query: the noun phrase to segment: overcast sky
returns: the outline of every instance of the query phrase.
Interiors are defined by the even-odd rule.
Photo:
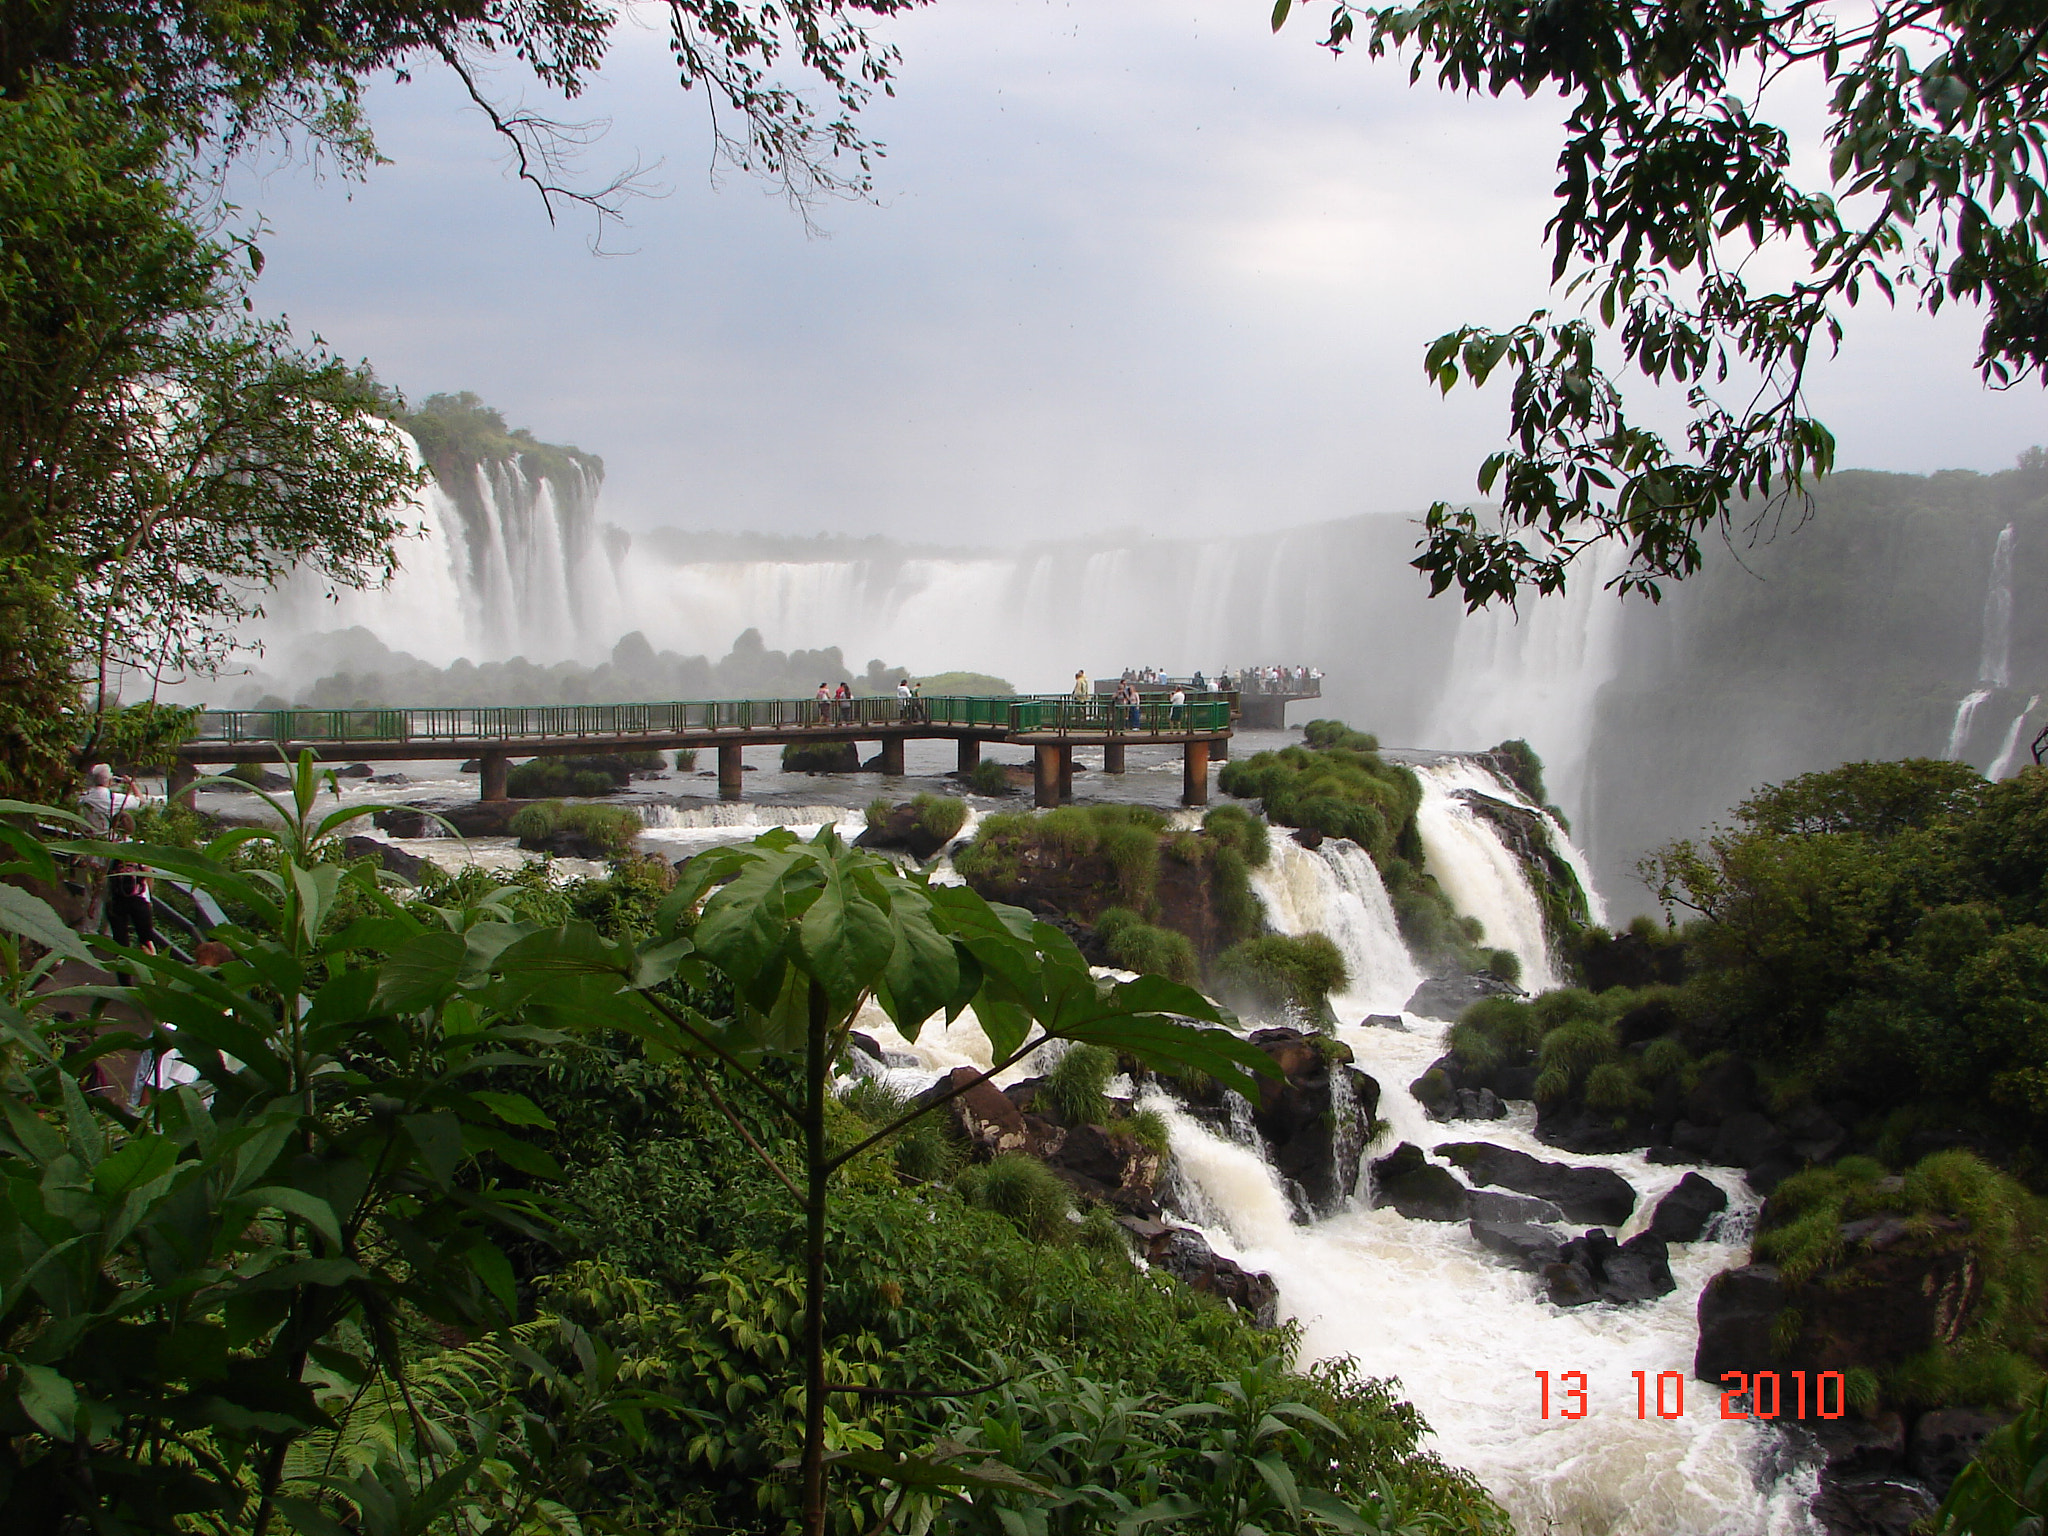
[[[1159,536],[1244,531],[1464,498],[1503,425],[1505,392],[1439,399],[1420,376],[1423,347],[1459,322],[1514,323],[1546,300],[1545,222],[1558,134],[1555,104],[1472,101],[1406,85],[1402,67],[1314,48],[1313,9],[1275,38],[1267,0],[942,0],[886,31],[903,49],[897,96],[869,113],[869,131],[887,142],[875,204],[826,206],[824,239],[743,177],[711,184],[702,102],[674,86],[661,29],[628,23],[580,112],[613,119],[589,171],[659,159],[667,196],[637,203],[608,256],[591,255],[585,222],[550,227],[535,196],[508,177],[489,131],[439,70],[372,91],[371,110],[387,164],[356,186],[286,168],[244,178],[239,201],[269,222],[261,299],[413,396],[470,388],[537,435],[599,452],[607,463],[606,515],[624,525],[870,534],[994,544],[1134,527]],[[1843,358],[1820,373],[1813,393],[1848,465],[1897,470],[1998,469],[2048,434],[2040,388],[1991,395],[1971,371],[1974,321],[1860,312]]]

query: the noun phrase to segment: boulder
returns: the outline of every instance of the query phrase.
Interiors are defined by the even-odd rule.
[[[1604,1232],[1594,1229],[1579,1240],[1598,1251],[1599,1261],[1594,1275],[1602,1299],[1622,1304],[1644,1302],[1670,1293],[1677,1287],[1670,1269],[1666,1241],[1647,1231],[1616,1247]],[[1568,1243],[1566,1253],[1572,1253]]]
[[[1164,1165],[1163,1155],[1139,1143],[1136,1138],[1111,1126],[1084,1125],[1068,1129],[1056,1149],[1046,1159],[1048,1166],[1081,1196],[1135,1216],[1156,1216],[1160,1209],[1156,1191]]]
[[[1907,1439],[1904,1424],[1898,1412],[1884,1411],[1871,1420],[1852,1414],[1836,1420],[1823,1419],[1809,1409],[1809,1416],[1794,1425],[1810,1439],[1821,1461],[1824,1476],[1848,1478],[1878,1474],[1898,1474],[1905,1469]],[[1789,1416],[1780,1423],[1792,1422]]]
[[[870,825],[855,840],[856,846],[873,848],[905,850],[920,862],[931,858],[943,848],[949,839],[938,837],[920,823],[916,807],[908,802],[894,805],[880,827]]]
[[[383,840],[361,835],[353,835],[343,838],[343,851],[346,857],[353,859],[366,857],[376,859],[381,868],[415,884],[429,861]]]
[[[1786,1139],[1768,1118],[1755,1110],[1742,1110],[1729,1115],[1718,1125],[1710,1160],[1721,1165],[1746,1169],[1773,1161],[1782,1156],[1789,1146]]]
[[[1600,1299],[1594,1279],[1583,1264],[1561,1259],[1545,1266],[1540,1272],[1550,1300],[1556,1305],[1567,1308],[1589,1304]]]
[[[1252,1117],[1276,1168],[1289,1186],[1304,1217],[1326,1216],[1337,1209],[1356,1186],[1365,1133],[1378,1108],[1380,1085],[1353,1065],[1351,1048],[1330,1037],[1282,1027],[1257,1030],[1248,1038],[1275,1062],[1283,1076],[1259,1079],[1259,1098]]]
[[[1450,1222],[1467,1219],[1470,1191],[1451,1171],[1428,1161],[1421,1149],[1405,1141],[1386,1157],[1372,1162],[1372,1173],[1376,1205],[1394,1207],[1405,1219]]]
[[[1320,848],[1325,840],[1323,832],[1308,828],[1296,828],[1291,831],[1290,836],[1297,844],[1305,849],[1312,851]]]
[[[1157,1222],[1125,1219],[1122,1225],[1136,1237],[1147,1263],[1201,1292],[1215,1296],[1247,1315],[1257,1327],[1269,1328],[1277,1324],[1278,1287],[1269,1274],[1245,1270],[1235,1262],[1215,1253],[1198,1232]]]
[[[1566,1219],[1562,1210],[1552,1201],[1493,1190],[1482,1189],[1469,1191],[1469,1208],[1472,1219],[1491,1222],[1520,1223],[1561,1223]]]
[[[1502,1187],[1554,1202],[1569,1220],[1617,1227],[1626,1221],[1636,1205],[1633,1187],[1610,1169],[1544,1162],[1519,1151],[1482,1142],[1440,1144],[1434,1152],[1461,1168],[1476,1185]]]
[[[1841,1151],[1848,1134],[1836,1119],[1818,1106],[1809,1103],[1800,1106],[1779,1118],[1778,1127],[1788,1144],[1790,1152],[1803,1162],[1818,1163],[1832,1161]]]
[[[1405,1033],[1409,1032],[1408,1027],[1399,1014],[1375,1014],[1366,1016],[1360,1027],[1375,1028],[1383,1028]]]
[[[1487,997],[1500,995],[1523,996],[1521,989],[1486,972],[1449,974],[1425,980],[1404,1004],[1403,1011],[1431,1018],[1454,1020],[1473,1004]]]
[[[1695,1124],[1718,1125],[1731,1116],[1760,1107],[1760,1095],[1755,1071],[1748,1062],[1736,1057],[1729,1057],[1705,1069],[1685,1102],[1685,1118]]]
[[[957,1133],[975,1150],[988,1157],[1010,1152],[1022,1152],[1043,1158],[1058,1146],[1065,1133],[1052,1122],[1020,1110],[1004,1092],[989,1081],[981,1081],[959,1093],[943,1107]],[[980,1075],[971,1067],[957,1067],[913,1101],[920,1106],[934,1101],[942,1094]]]
[[[335,770],[337,778],[348,779],[371,779],[374,775],[374,770],[366,763],[356,762]]]
[[[1774,1321],[1786,1302],[1786,1288],[1774,1265],[1752,1264],[1714,1274],[1703,1289],[1697,1308],[1699,1335],[1693,1373],[1702,1380],[1719,1384],[1726,1373],[1768,1369],[1773,1361],[1771,1338]]]
[[[1432,1118],[1442,1120],[1491,1120],[1504,1118],[1507,1112],[1504,1102],[1488,1087],[1475,1088],[1460,1087],[1455,1089],[1440,1108],[1432,1110]]]
[[[1512,1261],[1517,1267],[1540,1274],[1561,1260],[1562,1241],[1556,1232],[1534,1224],[1483,1220],[1475,1217],[1468,1222],[1468,1231],[1483,1247]]]
[[[1938,1502],[1927,1487],[1903,1475],[1879,1475],[1839,1478],[1823,1475],[1820,1489],[1813,1502],[1812,1513],[1831,1536],[1908,1536],[1933,1514]]]
[[[1839,1232],[1844,1252],[1822,1281],[1798,1287],[1790,1299],[1803,1316],[1799,1335],[1788,1354],[1794,1367],[1816,1371],[1884,1368],[1932,1347],[1956,1344],[1975,1314],[1983,1282],[1964,1222],[1950,1218],[1878,1216],[1844,1224]]]
[[[1905,1462],[1939,1499],[1945,1496],[1962,1469],[1977,1455],[1987,1438],[2008,1421],[2012,1415],[1981,1408],[1955,1407],[1932,1410],[1918,1417],[1905,1447]]]
[[[795,742],[783,748],[781,767],[788,772],[833,773],[855,772],[863,767],[859,757],[858,743],[853,741]],[[878,769],[880,761],[878,757],[874,766]]]
[[[1688,1243],[1699,1239],[1714,1216],[1726,1209],[1728,1202],[1726,1193],[1717,1185],[1700,1174],[1690,1172],[1657,1203],[1647,1230],[1668,1242]]]
[[[389,787],[397,787],[411,784],[416,781],[411,776],[397,771],[372,775],[368,782],[375,785]]]

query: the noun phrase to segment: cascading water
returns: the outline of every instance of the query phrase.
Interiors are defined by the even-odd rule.
[[[1511,950],[1521,962],[1523,986],[1534,993],[1558,985],[1539,900],[1521,864],[1495,831],[1456,793],[1462,789],[1506,800],[1514,794],[1491,773],[1467,759],[1449,758],[1416,767],[1424,798],[1416,816],[1429,870],[1460,912],[1480,919],[1488,946]]]
[[[1346,991],[1332,1001],[1342,1016],[1397,1013],[1423,979],[1401,938],[1392,903],[1368,854],[1347,839],[1327,839],[1312,852],[1284,836],[1276,836],[1268,863],[1253,874],[1253,888],[1263,904],[1269,926],[1283,934],[1325,933],[1345,955],[1350,976]]]
[[[2014,572],[2015,525],[2007,524],[2001,531],[1995,543],[1984,614],[1979,680],[1998,688],[2009,686]]]
[[[2010,775],[2015,770],[2022,732],[2029,718],[2040,702],[2039,694],[2030,697],[2024,707],[2014,718],[2007,730],[1998,753],[1987,772],[1987,777],[1996,780]]]
[[[1971,734],[1977,710],[1991,697],[1992,689],[1980,687],[1972,691],[1959,702],[1944,752],[1944,758],[1951,761],[1960,761]]]

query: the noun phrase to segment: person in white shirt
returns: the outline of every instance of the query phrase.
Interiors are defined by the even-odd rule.
[[[112,830],[121,817],[147,806],[151,798],[142,794],[131,779],[122,779],[123,788],[116,788],[114,774],[108,764],[94,764],[88,771],[89,788],[80,798],[80,806],[93,832],[103,836]]]

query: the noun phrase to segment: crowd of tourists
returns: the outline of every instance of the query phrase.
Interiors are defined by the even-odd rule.
[[[1188,690],[1197,693],[1212,691],[1233,691],[1256,694],[1319,695],[1323,673],[1320,668],[1306,665],[1288,666],[1271,665],[1222,670],[1212,682],[1200,669],[1185,681]],[[1155,689],[1174,685],[1178,681],[1157,667],[1125,668],[1122,677],[1123,683]]]

